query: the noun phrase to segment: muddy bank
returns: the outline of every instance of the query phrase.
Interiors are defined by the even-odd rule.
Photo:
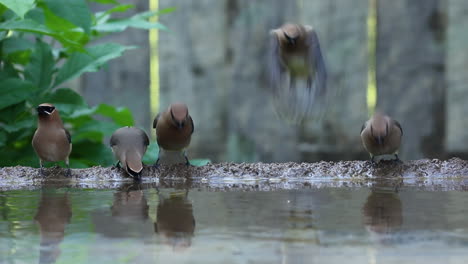
[[[327,186],[362,186],[384,181],[392,182],[397,184],[404,183],[431,189],[443,188],[454,189],[463,189],[468,188],[468,161],[456,158],[444,161],[435,159],[427,159],[403,162],[383,161],[375,165],[367,161],[353,161],[302,163],[228,163],[209,164],[201,167],[180,165],[170,166],[161,166],[157,169],[149,166],[144,169],[142,183],[147,184],[153,184],[171,187],[182,184],[189,185],[193,188],[226,189],[236,188],[250,190],[288,189]],[[38,168],[16,166],[0,168],[0,189],[4,190],[9,189],[38,188],[45,182],[72,187],[89,188],[115,188],[126,182],[133,182],[122,170],[112,167],[95,167],[84,169],[72,169],[72,175],[69,179],[64,177],[65,170],[55,167],[45,169],[45,177],[40,177]]]

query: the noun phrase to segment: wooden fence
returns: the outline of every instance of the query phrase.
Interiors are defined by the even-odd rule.
[[[370,5],[372,0],[310,0],[296,1],[274,0],[159,0],[160,8],[176,6],[178,11],[161,17],[161,22],[168,26],[172,32],[160,32],[158,46],[160,69],[160,104],[163,109],[172,101],[185,101],[188,105],[196,127],[189,153],[191,157],[210,158],[215,161],[311,161],[367,158],[360,141],[359,133],[362,123],[369,117],[366,100],[370,62],[374,61],[377,87],[377,106],[401,122],[404,130],[403,144],[400,153],[402,160],[427,157],[444,158],[454,154],[463,156],[468,150],[468,91],[465,87],[468,82],[468,2],[461,0],[375,0],[376,5]],[[337,92],[322,120],[308,120],[301,126],[296,126],[279,119],[274,112],[268,88],[268,77],[266,63],[268,32],[287,21],[311,24],[317,29],[329,74],[328,86]],[[140,125],[149,128],[149,80],[147,34],[127,33],[122,39],[133,44],[137,42],[143,49],[131,52],[118,62],[114,62],[109,66],[110,70],[86,78],[82,85],[84,93],[92,103],[103,100],[132,108]],[[371,10],[376,10],[377,21],[375,51],[368,44],[368,18]]]

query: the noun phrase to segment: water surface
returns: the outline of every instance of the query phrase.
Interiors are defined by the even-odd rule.
[[[468,193],[461,191],[427,191],[416,187],[320,188],[310,186],[306,189],[251,192],[238,191],[214,192],[203,188],[193,189],[188,188],[174,189],[128,184],[123,184],[120,188],[111,190],[55,188],[46,185],[40,190],[26,191],[0,191],[0,263],[260,263],[468,263]]]

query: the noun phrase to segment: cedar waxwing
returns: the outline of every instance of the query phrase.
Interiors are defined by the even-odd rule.
[[[396,160],[400,161],[397,153],[400,146],[401,139],[403,132],[401,125],[395,120],[381,113],[377,112],[367,121],[363,125],[361,131],[361,136],[362,142],[365,148],[369,153],[371,157],[371,161],[374,162],[374,157],[381,155],[395,155]]]
[[[167,110],[167,111],[159,113],[155,118],[153,122],[153,126],[156,130],[157,143],[161,151],[178,152],[183,152],[183,154],[186,164],[189,165],[189,160],[185,154],[184,150],[190,143],[192,135],[194,131],[194,126],[193,121],[188,111],[187,105],[182,103],[172,103]],[[157,166],[160,159],[160,154],[155,164]]]
[[[44,103],[37,106],[38,118],[38,127],[32,139],[32,145],[40,160],[40,174],[43,175],[43,162],[56,162],[64,160],[67,166],[67,176],[71,176],[71,171],[69,165],[69,156],[72,150],[71,135],[64,127],[57,109],[52,104]]]
[[[372,190],[372,191],[362,209],[364,223],[369,230],[381,234],[387,234],[393,232],[402,225],[403,221],[402,212],[402,204],[398,194],[394,191],[380,190]]]
[[[146,133],[142,130],[138,128],[134,127],[127,127],[118,128],[112,135],[110,141],[110,145],[115,157],[118,161],[116,167],[122,166],[126,171],[126,172],[136,180],[140,180],[141,174],[143,168],[142,159],[146,151],[149,144],[149,139]]]
[[[170,193],[169,198],[164,198],[160,195],[159,203],[157,207],[157,220],[154,224],[154,228],[155,232],[162,236],[164,243],[171,245],[175,249],[184,249],[190,247],[192,238],[194,234],[196,224],[193,212],[193,207],[191,202],[188,198],[188,190],[184,193],[178,193],[176,192]]]
[[[137,238],[143,240],[153,235],[153,222],[149,216],[149,205],[142,187],[139,183],[126,183],[119,187],[113,195],[113,202],[109,212],[109,208],[99,208],[91,213],[93,221],[95,232],[100,234],[104,237],[109,238]],[[140,263],[142,261],[136,261],[136,263]]]
[[[270,78],[272,88],[276,97],[285,97],[280,94],[282,85],[286,76],[289,76],[289,89],[285,89],[292,94],[293,104],[297,104],[296,92],[296,81],[299,79],[305,80],[308,95],[300,97],[306,101],[306,112],[312,103],[314,103],[316,98],[326,95],[326,88],[327,74],[323,57],[321,51],[317,33],[311,26],[295,24],[284,24],[279,28],[270,31],[270,52],[269,56]],[[314,95],[310,95],[313,85],[315,88]],[[286,95],[286,97],[291,97],[291,95]]]
[[[69,223],[72,216],[71,204],[67,193],[60,194],[44,191],[41,194],[41,198],[37,212],[34,218],[39,225],[41,241],[40,242],[40,254],[39,263],[55,263],[61,252],[60,247],[59,247],[65,235],[65,229],[67,224]]]

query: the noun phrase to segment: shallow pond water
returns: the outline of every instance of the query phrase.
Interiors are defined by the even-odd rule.
[[[44,187],[40,190],[8,191],[0,192],[0,263],[256,263],[468,263],[468,192],[458,191],[430,191],[415,187],[376,186],[355,188],[309,187],[305,189],[265,191],[240,191],[216,192],[203,188],[190,189],[158,188],[147,185],[124,184],[117,189],[79,189]]]

